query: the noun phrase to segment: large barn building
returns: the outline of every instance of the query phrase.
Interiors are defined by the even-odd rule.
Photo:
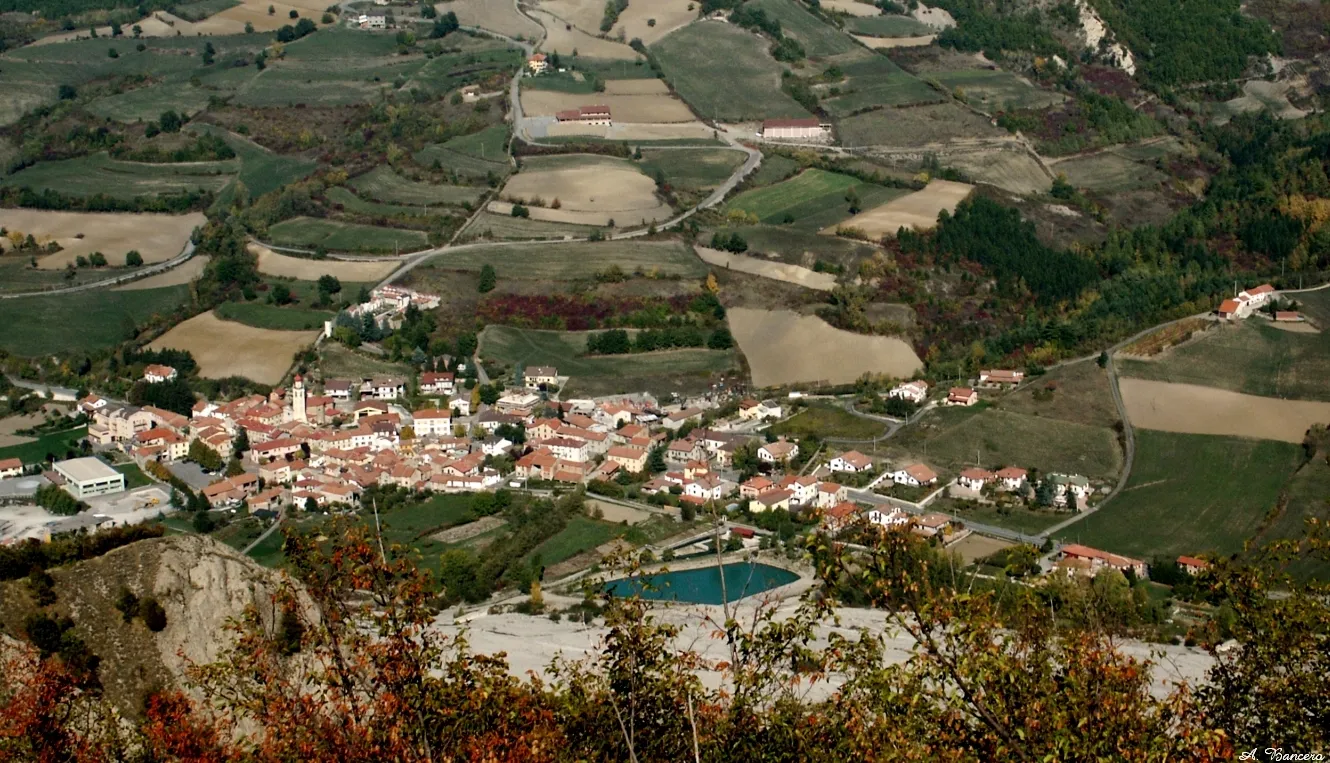
[[[825,140],[830,136],[831,124],[821,123],[817,118],[805,119],[768,119],[763,122],[761,135],[764,139],[785,140]]]

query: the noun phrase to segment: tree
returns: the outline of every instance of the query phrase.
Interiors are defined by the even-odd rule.
[[[526,206],[516,203],[511,206],[510,215],[515,218],[529,218],[530,216],[529,210]]]
[[[311,513],[317,513],[319,510],[319,506],[317,501],[312,495],[306,498],[304,505],[304,511]]]
[[[657,446],[649,451],[647,466],[648,471],[652,473],[660,473],[666,471],[667,467],[664,452],[665,448],[662,446]]]
[[[1056,486],[1052,479],[1046,477],[1038,483],[1035,492],[1035,500],[1038,505],[1046,507],[1050,507],[1054,505],[1056,493]]]
[[[238,458],[250,449],[250,443],[248,437],[247,432],[243,427],[239,427],[236,435],[234,439],[232,448],[233,452]]]
[[[743,480],[756,474],[760,467],[761,462],[757,455],[758,447],[755,443],[746,442],[736,449],[733,458],[733,466],[740,474]]]
[[[225,476],[229,478],[231,477],[238,476],[245,473],[245,472],[242,462],[237,458],[233,458],[228,461],[225,471]]]
[[[456,15],[452,10],[435,19],[430,34],[431,38],[436,39],[444,37],[460,28],[460,24]]]
[[[336,277],[329,274],[326,274],[319,277],[317,283],[318,289],[321,293],[329,295],[340,293],[342,286],[340,280]]]
[[[215,49],[211,42],[206,42],[202,57],[203,64],[206,66],[212,65],[215,59]]]
[[[269,5],[267,11],[268,15],[275,15],[276,11],[274,6],[273,5]]]
[[[143,265],[143,260],[142,256],[138,250],[131,250],[125,254],[125,263],[127,267],[138,267]]]
[[[213,531],[216,527],[216,522],[206,510],[195,511],[192,522],[192,526],[195,531],[200,534],[207,534]]]
[[[271,292],[272,303],[279,305],[285,305],[290,304],[293,300],[293,295],[290,288],[287,284],[279,282],[273,285]]]
[[[58,87],[58,98],[61,100],[74,100],[77,96],[77,90],[73,85],[63,84]]]
[[[480,272],[478,290],[482,294],[492,291],[496,286],[497,277],[494,267],[489,263],[485,263],[482,267]]]
[[[708,348],[715,350],[727,350],[733,347],[734,341],[731,333],[727,327],[722,325],[716,328],[712,333],[708,340]]]
[[[221,470],[225,464],[219,454],[200,439],[195,439],[189,446],[187,458],[197,464],[206,471],[213,472]]]
[[[1106,350],[1101,352],[1097,359],[1097,363],[1100,368],[1106,368],[1109,362],[1109,356]]]

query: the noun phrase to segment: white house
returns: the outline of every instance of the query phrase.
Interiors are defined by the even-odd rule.
[[[149,383],[161,383],[173,380],[178,376],[177,370],[172,367],[158,364],[151,364],[145,367],[144,372],[143,379]]]
[[[540,74],[545,72],[549,69],[549,65],[547,61],[547,57],[542,53],[535,53],[527,59],[527,66],[532,74]]]
[[[412,414],[414,432],[417,437],[446,436],[452,434],[452,426],[451,409],[442,408],[438,409],[425,409],[417,411]]]
[[[22,475],[24,468],[22,461],[18,458],[0,459],[0,479],[16,477]]]
[[[746,399],[740,403],[738,413],[740,420],[762,420],[772,418],[778,419],[782,414],[782,407],[773,401],[759,401],[751,399]]]
[[[685,483],[684,488],[684,495],[696,498],[705,501],[714,501],[719,500],[723,497],[724,485],[722,480],[712,475],[706,475]]]
[[[999,470],[995,475],[1003,489],[1010,491],[1019,491],[1023,489],[1027,483],[1028,472],[1024,469],[1016,467],[1006,467]]]
[[[1091,487],[1088,481],[1084,476],[1078,475],[1050,474],[1047,478],[1054,486],[1054,505],[1063,506],[1067,505],[1069,495],[1075,501],[1075,505],[1079,507],[1079,502],[1091,493]]]
[[[455,391],[455,375],[450,372],[425,372],[420,375],[419,382],[419,390],[423,395],[442,396],[452,395]]]
[[[997,475],[989,470],[978,468],[967,468],[961,472],[958,478],[958,483],[960,487],[975,491],[980,491],[987,485],[997,479]]]
[[[893,509],[885,507],[873,508],[869,513],[868,518],[870,523],[888,529],[905,526],[912,520],[910,515],[898,509]]]
[[[855,473],[868,472],[873,470],[873,462],[869,457],[857,451],[849,451],[831,460],[828,465],[833,472]]]
[[[956,405],[968,407],[977,404],[979,401],[978,393],[972,388],[954,387],[949,390],[946,405]]]
[[[845,501],[848,493],[846,486],[835,483],[823,482],[818,485],[817,492],[816,503],[819,508],[829,508]]]
[[[785,463],[798,456],[799,451],[798,444],[784,440],[765,444],[759,448],[758,453],[759,460],[768,463]]]
[[[539,441],[537,445],[549,450],[558,458],[569,461],[580,462],[586,461],[588,457],[587,443],[569,438],[556,438]]]
[[[897,484],[915,487],[930,485],[936,483],[938,476],[932,469],[923,464],[915,463],[891,473],[890,478]]]
[[[927,382],[922,380],[916,380],[900,384],[888,391],[887,396],[890,398],[906,400],[917,405],[923,403],[927,397],[929,386]]]
[[[367,392],[377,399],[382,400],[388,400],[405,397],[406,391],[405,379],[393,376],[372,377],[367,385],[362,385],[362,394]]]
[[[1253,310],[1262,307],[1275,297],[1277,293],[1272,285],[1266,283],[1243,291],[1239,294],[1239,298],[1246,297],[1247,301]]]
[[[523,375],[525,387],[532,390],[540,389],[543,386],[547,387],[557,385],[558,376],[556,367],[540,366],[532,366],[524,369]]]
[[[356,18],[357,23],[361,29],[373,29],[380,30],[386,28],[386,16],[382,14],[361,14]]]

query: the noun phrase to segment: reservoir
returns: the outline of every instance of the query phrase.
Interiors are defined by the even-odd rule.
[[[799,579],[798,574],[770,565],[741,562],[724,565],[725,597],[722,596],[721,572],[713,566],[681,571],[675,571],[632,579],[621,579],[607,584],[607,589],[611,594],[625,596],[640,594],[643,599],[673,601],[685,603],[719,605],[726,596],[731,601],[754,595],[786,585]]]

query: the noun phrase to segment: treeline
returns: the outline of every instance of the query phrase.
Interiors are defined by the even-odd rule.
[[[190,351],[165,348],[156,350],[144,348],[140,349],[130,348],[123,353],[122,362],[127,365],[136,364],[157,364],[169,366],[176,369],[181,375],[191,375],[197,368],[197,364]]]
[[[113,212],[156,212],[178,214],[205,209],[210,206],[215,196],[211,191],[197,190],[182,191],[130,198],[119,198],[100,193],[89,196],[66,195],[50,189],[38,191],[28,187],[17,188],[11,187],[0,188],[0,206],[31,208],[62,211]]]
[[[110,10],[125,8],[137,8],[140,15],[145,15],[154,10],[167,10],[175,4],[169,0],[82,0],[0,0],[0,13],[12,12],[35,13],[49,19],[74,16],[95,11]]]
[[[177,163],[227,160],[237,156],[234,151],[222,138],[209,134],[199,136],[194,143],[169,151],[164,151],[155,146],[148,146],[135,151],[129,150],[122,145],[111,150],[110,155],[118,160],[152,163]]]
[[[620,15],[628,6],[630,0],[607,0],[605,7],[603,16],[600,27],[600,31],[607,34],[617,22]]]
[[[1247,68],[1251,57],[1281,51],[1279,40],[1266,22],[1243,14],[1239,0],[1092,0],[1092,5],[1108,25],[1136,55],[1139,76],[1149,82],[1164,86],[1238,78]]]
[[[37,504],[55,515],[71,516],[89,508],[87,504],[77,499],[60,487],[54,484],[46,484],[38,487],[33,499]]]
[[[684,325],[658,329],[646,329],[638,332],[633,338],[624,329],[613,329],[589,335],[587,341],[587,353],[603,355],[626,354],[705,346],[711,349],[724,350],[733,346],[733,338],[728,329],[722,325],[709,332],[696,325]]]
[[[956,19],[956,26],[946,29],[937,36],[937,45],[967,52],[984,52],[989,58],[1001,59],[1004,51],[1026,51],[1041,55],[1067,55],[1065,47],[1048,31],[1048,21],[1039,10],[1017,11],[1006,11],[1012,4],[992,2],[988,0],[938,0],[935,5],[948,11]]]
[[[81,534],[59,535],[44,543],[31,538],[7,545],[0,545],[0,580],[13,580],[28,576],[32,570],[44,570],[72,562],[98,557],[114,549],[142,539],[160,537],[165,532],[161,525],[140,524],[130,526],[109,528],[90,535]]]

